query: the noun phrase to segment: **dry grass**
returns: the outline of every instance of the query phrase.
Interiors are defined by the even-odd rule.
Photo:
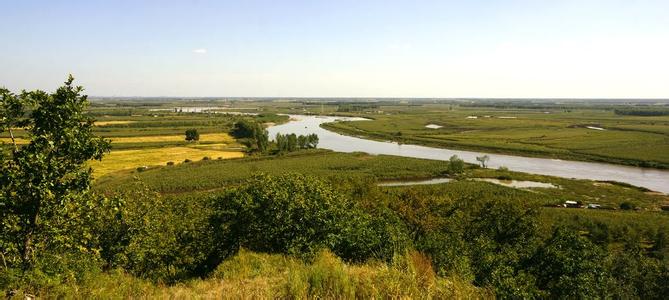
[[[170,147],[134,150],[125,150],[113,151],[105,156],[102,161],[92,161],[90,165],[94,170],[94,174],[97,179],[102,176],[113,172],[128,169],[133,169],[141,166],[164,165],[168,162],[180,163],[187,159],[194,160],[201,160],[204,156],[213,159],[220,157],[224,159],[244,157],[243,153],[239,151],[235,151],[225,150],[222,145],[209,145],[209,147]]]
[[[490,299],[495,298],[489,290],[475,287],[471,284],[450,278],[444,278],[436,276],[427,258],[416,252],[397,257],[393,264],[377,263],[370,263],[359,265],[346,264],[330,252],[326,251],[322,252],[310,263],[286,256],[255,253],[242,250],[238,255],[227,260],[207,279],[196,279],[170,286],[152,283],[129,275],[119,271],[100,274],[77,285],[62,285],[52,289],[39,291],[39,296],[46,298],[111,299],[139,298],[144,299]]]
[[[117,137],[111,138],[112,143],[138,143],[161,142],[181,142],[185,141],[185,135],[158,135],[156,136],[150,136],[128,137]],[[209,134],[200,134],[200,142],[232,143],[234,140],[231,136],[225,133],[213,133]]]
[[[97,121],[93,124],[96,126],[97,126],[118,125],[134,123],[137,121],[121,120],[117,120],[119,121]]]

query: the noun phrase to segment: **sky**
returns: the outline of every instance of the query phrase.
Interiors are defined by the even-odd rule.
[[[202,0],[160,1],[130,1],[0,0],[0,85],[13,91],[38,89],[54,91],[71,73],[91,96],[258,97],[405,97],[582,98],[669,98],[669,1],[606,0],[462,1],[433,0],[395,1],[336,0],[320,1],[269,0],[207,1]]]

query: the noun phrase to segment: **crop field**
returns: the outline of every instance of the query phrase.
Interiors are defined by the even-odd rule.
[[[182,162],[187,159],[190,160],[200,160],[206,157],[213,159],[226,159],[244,157],[243,153],[239,151],[230,151],[193,147],[162,147],[157,148],[130,150],[123,150],[113,151],[104,157],[102,161],[94,161],[89,164],[94,170],[95,177],[101,177],[112,172],[136,168],[142,166],[147,166],[164,165],[168,162]]]
[[[327,124],[323,127],[346,134],[361,136],[382,140],[390,140],[448,148],[476,150],[523,155],[606,162],[622,164],[665,168],[669,167],[669,116],[653,116],[647,117],[615,115],[612,111],[600,109],[531,109],[485,108],[431,105],[426,104],[419,106],[393,106],[381,107],[383,113],[359,114],[373,119],[372,121],[350,122]],[[429,124],[443,126],[437,129],[425,128]]]

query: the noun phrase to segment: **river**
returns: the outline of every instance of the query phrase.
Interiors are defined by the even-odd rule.
[[[669,171],[617,165],[612,164],[571,161],[555,159],[527,157],[447,149],[415,145],[376,141],[338,134],[321,128],[319,124],[341,120],[353,121],[366,119],[361,118],[291,115],[291,121],[284,124],[268,127],[271,139],[278,133],[284,134],[293,133],[300,135],[316,133],[319,137],[319,148],[328,149],[340,152],[365,152],[371,154],[380,154],[439,160],[448,160],[453,154],[468,162],[477,164],[476,157],[487,154],[490,158],[488,165],[491,169],[504,166],[514,171],[568,178],[617,181],[647,188],[651,190],[669,194]]]

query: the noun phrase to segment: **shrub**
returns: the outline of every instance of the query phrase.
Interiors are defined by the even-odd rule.
[[[274,177],[265,175],[256,176],[240,187],[216,199],[217,212],[212,224],[218,234],[216,238],[221,247],[220,260],[233,254],[241,247],[254,251],[290,254],[309,258],[322,249],[328,248],[346,259],[364,260],[373,257],[393,255],[391,243],[402,238],[395,238],[397,229],[380,219],[376,219],[363,211],[325,182],[314,177],[294,174]]]
[[[186,159],[185,158],[184,163],[189,163],[193,161],[189,159],[188,159]]]
[[[207,161],[211,159],[210,158],[206,156],[202,158],[203,161]]]
[[[174,162],[170,161],[166,163],[167,166],[171,166],[175,164]]]
[[[625,210],[630,210],[634,209],[634,205],[632,203],[628,202],[622,202],[620,205],[620,209]]]

